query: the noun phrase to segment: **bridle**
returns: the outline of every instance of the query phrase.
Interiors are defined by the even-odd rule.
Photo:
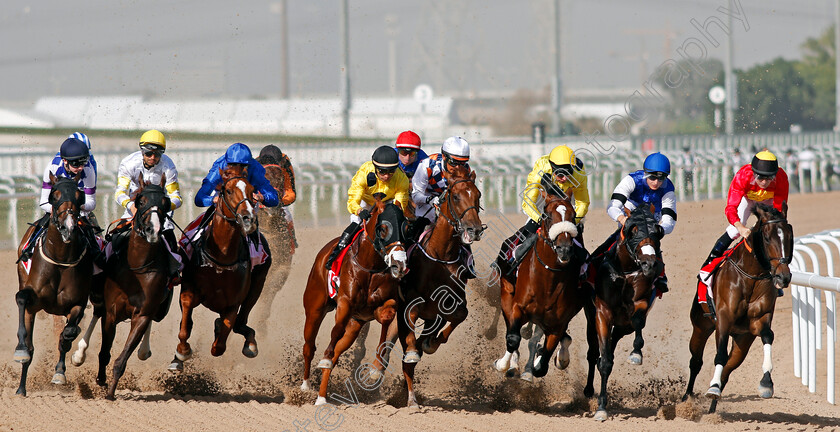
[[[243,180],[247,183],[247,177],[243,176],[235,176],[225,181],[221,188],[220,195],[220,201],[224,202],[224,206],[233,216],[230,217],[226,216],[224,211],[218,213],[225,220],[233,224],[237,224],[241,226],[242,222],[242,218],[237,212],[238,208],[244,203],[250,203],[253,208],[254,204],[250,198],[246,196],[233,207],[227,200],[226,185],[233,180]]]
[[[638,268],[630,271],[624,271],[624,275],[629,275],[639,271],[642,267],[642,263],[636,250],[639,244],[646,239],[652,238],[652,231],[648,225],[655,224],[655,219],[645,217],[645,230],[644,237],[637,242],[632,242],[635,243],[635,247],[631,247],[631,240],[632,238],[627,238],[625,234],[625,229],[629,231],[635,226],[638,232],[640,224],[635,224],[628,226],[626,226],[620,230],[621,242],[630,257]],[[638,233],[635,237],[641,237]]]
[[[479,205],[471,206],[465,209],[458,216],[453,209],[451,194],[451,191],[456,184],[467,182],[475,185],[474,181],[470,179],[458,179],[448,185],[446,190],[443,194],[443,198],[439,201],[446,201],[449,215],[442,213],[438,217],[442,217],[453,227],[454,231],[453,237],[457,237],[462,235],[466,229],[463,226],[462,220],[468,211],[475,210],[478,215],[483,208]],[[486,228],[486,224],[482,224],[482,231]]]
[[[769,221],[763,222],[759,219],[758,223],[759,227],[755,234],[761,236],[761,246],[757,248],[751,247],[747,242],[746,238],[739,244],[743,244],[747,251],[754,255],[762,268],[763,272],[757,276],[749,274],[734,261],[731,256],[727,256],[726,261],[732,264],[741,275],[753,280],[763,280],[772,278],[779,266],[783,264],[790,264],[792,261],[792,256],[782,257],[768,257],[766,251],[764,237],[761,233],[761,226],[788,222],[784,219],[774,219]],[[753,250],[759,248],[760,255]],[[773,261],[778,261],[777,265],[773,266]],[[784,250],[784,243],[780,246]]]
[[[358,260],[359,248],[356,247],[351,258],[354,264],[367,273],[382,273],[388,270],[391,266],[388,262],[387,257],[395,247],[405,247],[398,237],[396,241],[386,244],[375,232],[373,241],[365,230],[362,241],[368,241],[373,247],[376,252],[385,263],[384,268],[378,270],[374,269],[369,269],[362,265]],[[399,232],[401,227],[394,227],[391,221],[387,221],[381,222],[377,220],[375,230],[380,226],[385,225],[389,225],[393,233]],[[376,215],[377,219],[382,213]]]

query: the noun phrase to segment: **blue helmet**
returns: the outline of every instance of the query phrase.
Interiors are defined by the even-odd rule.
[[[649,155],[645,160],[643,166],[645,173],[662,172],[666,174],[670,174],[670,162],[668,158],[664,155],[658,152]]]
[[[72,134],[67,138],[74,138],[82,141],[87,147],[89,151],[91,148],[91,144],[89,139],[84,133],[78,132],[76,132]]]
[[[225,160],[227,164],[249,164],[252,159],[252,154],[249,148],[245,145],[241,143],[233,143],[227,150],[225,154]]]
[[[70,161],[85,159],[89,158],[89,152],[88,148],[83,141],[75,138],[67,138],[62,144],[60,148],[60,154],[61,158]]]

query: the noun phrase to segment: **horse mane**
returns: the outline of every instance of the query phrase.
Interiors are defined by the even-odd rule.
[[[753,210],[753,212],[758,218],[759,216],[758,211],[759,209],[771,216],[771,219],[781,219],[786,220],[786,216],[780,211],[773,206],[767,204],[761,203],[757,204]]]

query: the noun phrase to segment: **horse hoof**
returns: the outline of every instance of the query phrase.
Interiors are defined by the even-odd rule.
[[[715,384],[708,389],[705,395],[709,398],[712,399],[720,399],[721,395],[721,391],[720,387],[716,384]]]
[[[217,357],[221,356],[225,353],[226,349],[226,346],[212,346],[210,352],[212,356]]]
[[[409,351],[407,352],[406,352],[403,359],[403,363],[418,363],[420,360],[420,356],[418,352],[416,351]]]
[[[427,339],[423,341],[422,345],[422,349],[424,353],[428,354],[432,354],[436,352],[437,348],[432,347],[429,339]]]
[[[150,358],[152,354],[151,350],[147,351],[138,351],[137,354],[137,358],[142,361],[144,361]]]
[[[315,402],[315,406],[319,406],[327,404],[327,401],[325,397],[318,396]]]
[[[534,379],[534,377],[532,373],[530,372],[525,372],[520,375],[520,379],[529,383],[532,383]]]
[[[183,362],[189,360],[192,356],[192,350],[188,348],[187,353],[183,354],[179,353],[176,349],[175,356],[175,358],[180,361]]]
[[[554,366],[560,370],[565,370],[569,366],[570,362],[570,356],[568,350],[558,352],[554,359]]]
[[[379,370],[375,369],[371,369],[369,372],[368,377],[369,380],[375,383],[380,381],[381,380],[383,376],[383,372]]]
[[[86,359],[86,357],[85,353],[80,350],[77,350],[71,357],[71,361],[73,365],[77,367],[83,365]]]
[[[256,343],[251,343],[253,344],[247,344],[243,347],[242,354],[248,358],[254,358],[258,355],[258,351]]]
[[[602,409],[598,409],[600,410],[597,410],[594,416],[594,419],[598,421],[605,421],[608,419],[608,415],[606,411]]]
[[[643,363],[643,357],[641,353],[631,353],[627,360],[627,363],[634,365],[642,365]]]
[[[322,369],[332,369],[333,367],[333,362],[329,359],[323,359],[318,363],[317,368]]]
[[[15,362],[22,363],[29,363],[31,360],[31,356],[28,350],[24,349],[17,349],[19,350],[15,350],[13,358]]]
[[[18,396],[25,397],[28,395],[26,393],[26,389],[20,386],[16,392],[17,397]]]
[[[183,362],[179,361],[174,361],[172,362],[171,362],[167,369],[171,372],[175,373],[179,373],[183,371]]]
[[[759,395],[761,398],[768,399],[773,397],[774,391],[773,387],[767,387],[760,385],[759,386]]]
[[[310,391],[311,389],[309,380],[304,380],[300,387],[301,390],[304,391]]]
[[[51,381],[52,384],[61,385],[65,385],[66,383],[66,378],[64,374],[56,373],[53,377]]]
[[[509,357],[508,359],[503,358],[499,359],[494,362],[494,368],[499,372],[504,372],[508,370],[510,365]]]
[[[505,377],[508,378],[515,378],[518,374],[519,376],[519,371],[518,367],[510,367],[505,373]]]

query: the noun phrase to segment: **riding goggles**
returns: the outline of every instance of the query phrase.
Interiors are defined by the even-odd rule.
[[[84,159],[68,160],[66,161],[69,166],[76,168],[84,166],[88,163],[88,159],[86,158],[82,158]]]
[[[413,149],[408,149],[402,148],[400,149],[399,150],[399,154],[403,156],[411,156],[417,153],[417,150]]]
[[[139,146],[143,152],[143,155],[149,157],[153,156],[158,156],[162,155],[165,151],[165,149],[159,146],[152,144],[143,144]]]
[[[396,170],[397,167],[391,167],[389,168],[376,168],[377,173],[383,175],[393,174]]]
[[[445,158],[447,164],[454,167],[458,167],[467,165],[468,162],[465,159],[464,161],[458,160],[450,157],[446,157],[448,158]]]
[[[652,172],[647,174],[647,177],[652,180],[660,181],[664,181],[668,176],[668,174],[663,172]]]
[[[756,179],[762,181],[771,181],[775,179],[776,177],[776,175],[772,175],[768,176],[764,175],[756,175]]]

